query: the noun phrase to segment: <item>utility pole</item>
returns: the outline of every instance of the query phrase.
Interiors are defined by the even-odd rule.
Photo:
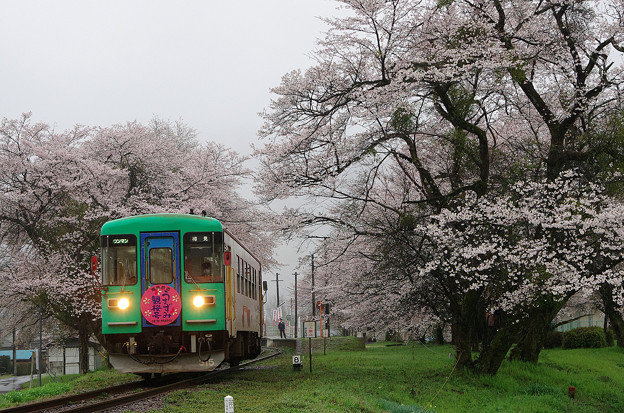
[[[312,316],[315,317],[316,311],[316,304],[314,286],[315,286],[314,277],[314,268],[315,270],[314,263],[314,254],[312,254],[311,257],[311,274],[312,294]]]
[[[17,362],[16,343],[16,327],[13,327],[12,344],[13,364],[13,375],[17,377]]]
[[[281,307],[280,306],[279,291],[279,282],[284,280],[282,280],[278,279],[279,275],[279,273],[276,273],[276,279],[271,281],[277,282],[276,283],[277,299],[277,308]]]
[[[298,274],[295,270],[294,274],[295,284],[295,306],[294,311],[295,323],[295,327],[294,338],[298,338],[298,324],[297,305],[297,278]]]
[[[43,386],[42,385],[42,377],[41,373],[43,365],[42,350],[42,326],[43,312],[43,308],[40,308],[39,332],[39,350],[37,355],[38,371],[38,379],[39,387]]]

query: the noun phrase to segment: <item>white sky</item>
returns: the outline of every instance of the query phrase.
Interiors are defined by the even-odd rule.
[[[1,0],[0,8],[0,117],[14,119],[24,112],[33,112],[33,120],[55,125],[57,130],[65,130],[76,124],[104,126],[135,120],[146,123],[155,116],[172,121],[180,119],[198,131],[200,139],[219,142],[243,154],[250,154],[249,144],[257,140],[257,132],[262,122],[258,115],[271,101],[270,88],[278,85],[282,76],[295,69],[304,69],[313,63],[309,56],[327,26],[318,17],[336,16],[338,3],[330,0],[247,0],[225,1],[189,0],[180,1],[146,0],[91,1],[87,0]],[[290,281],[296,260],[292,248],[281,256],[289,264],[280,270],[280,278]],[[286,283],[280,283],[280,298],[287,296]],[[275,282],[269,282],[270,290],[274,290]]]
[[[282,74],[311,65],[309,55],[326,26],[318,17],[333,15],[338,3],[328,0],[153,1],[25,0],[3,0],[0,4],[0,117],[15,118],[24,112],[32,111],[34,120],[55,124],[60,131],[77,123],[94,126],[104,126],[134,120],[146,122],[155,116],[171,120],[181,119],[198,131],[201,138],[223,143],[241,153],[247,153],[261,123],[257,113],[267,107],[270,99],[269,88],[279,85]]]

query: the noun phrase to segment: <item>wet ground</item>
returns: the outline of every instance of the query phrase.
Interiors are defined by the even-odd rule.
[[[30,376],[11,376],[13,377],[8,377],[0,379],[0,394],[7,393],[7,392],[20,389],[22,384],[26,383],[30,381]],[[36,382],[37,376],[32,379]]]

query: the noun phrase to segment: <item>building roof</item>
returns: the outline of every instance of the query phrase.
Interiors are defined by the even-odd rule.
[[[31,358],[33,353],[36,351],[34,350],[16,350],[16,356],[17,360],[26,360]],[[13,358],[13,350],[0,350],[0,356],[9,356],[12,361]]]

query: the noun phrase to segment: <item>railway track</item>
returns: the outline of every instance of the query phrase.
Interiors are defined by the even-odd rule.
[[[270,349],[272,354],[262,356],[233,367],[215,370],[197,377],[171,382],[167,382],[167,375],[161,380],[156,380],[151,384],[153,388],[142,390],[146,385],[146,381],[139,381],[105,388],[94,391],[47,400],[42,402],[30,403],[5,409],[0,409],[0,413],[58,412],[73,413],[99,412],[151,398],[171,391],[199,385],[258,362],[269,359],[281,354],[280,349]],[[109,397],[105,400],[95,400],[103,397]]]

